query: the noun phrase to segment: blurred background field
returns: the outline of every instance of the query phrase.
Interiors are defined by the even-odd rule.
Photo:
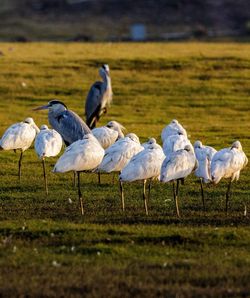
[[[85,217],[80,216],[76,189],[72,188],[72,174],[57,175],[50,173],[57,158],[48,160],[49,184],[49,197],[44,194],[41,163],[31,148],[24,154],[22,183],[18,184],[17,169],[18,154],[11,152],[0,152],[0,293],[4,296],[76,296],[103,297],[204,296],[208,297],[249,296],[250,263],[249,252],[250,235],[249,220],[250,201],[249,176],[249,166],[243,171],[239,182],[233,184],[228,216],[224,214],[226,184],[225,180],[215,187],[209,185],[205,187],[206,213],[202,211],[198,180],[190,176],[180,191],[180,205],[181,219],[176,219],[171,185],[154,184],[149,205],[149,217],[145,216],[141,197],[142,185],[138,183],[125,185],[126,213],[121,212],[117,179],[114,186],[110,175],[103,175],[101,185],[97,184],[96,174],[82,174],[82,188],[86,211]],[[57,97],[84,118],[84,103],[89,87],[98,77],[98,68],[103,62],[110,65],[114,96],[113,103],[107,114],[101,118],[100,126],[112,119],[120,122],[127,128],[127,132],[135,132],[143,142],[149,137],[156,137],[159,142],[162,128],[174,118],[178,119],[187,130],[192,143],[198,139],[218,149],[228,146],[235,140],[239,139],[248,158],[250,154],[250,117],[249,113],[250,47],[247,43],[207,43],[194,42],[186,43],[0,43],[0,136],[8,126],[29,116],[33,117],[38,126],[47,122],[47,112],[35,112],[31,109]]]
[[[146,40],[151,41],[200,39],[205,40],[249,40],[250,28],[250,16],[249,1],[245,0],[236,1],[232,0],[141,0],[134,1],[130,0],[25,0],[21,1],[15,0],[0,0],[0,40],[9,41],[32,41],[43,40],[66,41],[113,41]]]

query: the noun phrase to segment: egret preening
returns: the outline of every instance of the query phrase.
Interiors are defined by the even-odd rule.
[[[58,132],[53,129],[48,129],[48,125],[42,125],[38,134],[35,140],[35,150],[38,156],[42,161],[44,178],[46,195],[47,194],[48,196],[47,174],[46,176],[45,159],[47,157],[52,157],[56,156],[60,153],[63,143],[62,137],[61,136]]]
[[[93,135],[95,136],[100,143],[103,148],[106,149],[116,142],[114,141],[116,141],[121,138],[124,138],[123,130],[125,130],[125,128],[119,123],[115,121],[109,121],[106,126],[99,127],[92,130]]]
[[[182,134],[183,135],[186,137],[187,137],[187,135],[186,131],[180,123],[175,119],[174,119],[163,129],[161,134],[162,142],[164,142],[169,136],[174,135]]]
[[[153,144],[153,139],[154,138],[150,139],[150,144],[142,151],[135,155],[123,169],[120,175],[120,182],[131,182],[140,180],[143,181],[143,196],[144,204],[146,215],[148,215],[147,199],[145,190],[146,186],[146,181],[149,179],[155,179],[159,178],[163,161],[166,158],[160,145],[156,144],[156,140]]]
[[[188,139],[186,135],[184,135],[180,132],[179,134],[171,135],[166,138],[163,143],[163,150],[166,156],[170,155],[173,152],[180,150],[180,149],[184,149],[186,145],[190,145],[192,148],[192,145],[190,141]]]
[[[203,182],[207,183],[211,182],[211,162],[214,155],[217,151],[213,147],[209,146],[206,146],[201,143],[201,141],[196,141],[194,144],[194,149],[196,157],[198,161],[198,166],[196,170],[195,169],[195,174],[200,180],[201,192],[203,207],[204,210],[205,208],[205,204],[203,188]]]
[[[92,129],[95,128],[96,124],[99,120],[102,114],[107,112],[107,107],[111,104],[112,98],[112,90],[110,74],[109,66],[105,63],[99,70],[100,75],[103,80],[102,82],[98,81],[93,84],[90,89],[86,99],[85,108],[86,122],[88,126]]]
[[[101,162],[103,158],[105,152],[95,137],[91,134],[86,134],[82,140],[78,140],[67,147],[64,153],[58,160],[52,172],[58,173],[62,173],[66,172],[71,171],[77,172],[78,182],[78,193],[80,204],[81,214],[84,214],[82,195],[80,187],[80,172],[85,171],[93,171]]]
[[[163,162],[161,169],[161,173],[160,180],[162,182],[173,182],[173,194],[176,206],[177,217],[180,217],[179,209],[178,204],[178,195],[179,181],[182,180],[192,173],[197,167],[198,165],[192,146],[186,145],[184,149],[179,150],[167,156]],[[177,185],[175,189],[175,181],[177,181]]]
[[[5,131],[0,141],[0,150],[20,150],[21,152],[19,161],[18,165],[19,165],[18,171],[19,181],[21,178],[21,168],[22,162],[23,152],[29,148],[34,140],[36,135],[39,131],[39,129],[34,122],[35,121],[31,118],[27,118],[22,122],[13,124]]]
[[[229,182],[228,187],[226,194],[226,214],[228,209],[228,202],[230,194],[231,183],[235,180],[237,181],[240,175],[240,171],[248,164],[248,160],[245,154],[242,149],[241,143],[239,141],[235,141],[231,147],[222,149],[215,154],[212,159],[211,166],[211,173],[212,183],[216,184],[223,178],[229,178]]]
[[[97,171],[103,171],[108,173],[115,172],[121,172],[122,170],[128,163],[133,156],[138,153],[144,149],[140,144],[139,138],[133,133],[129,133],[124,138],[120,139],[108,148],[106,149],[104,157],[101,163],[98,167]],[[122,208],[124,212],[124,205],[123,186],[120,180],[120,186],[121,196]]]
[[[92,130],[93,135],[95,136],[100,143],[103,148],[106,149],[112,145],[113,144],[119,139],[124,137],[123,130],[125,130],[125,128],[119,123],[115,121],[109,121],[106,126],[99,127]],[[101,183],[100,172],[98,172],[98,178],[99,184]],[[113,183],[114,181],[114,175],[113,177]]]
[[[51,100],[47,105],[43,106],[33,109],[34,110],[42,110],[47,109],[49,110],[48,114],[48,118],[49,122],[53,129],[54,129],[62,136],[63,140],[67,146],[78,140],[82,139],[85,134],[91,133],[91,131],[85,123],[74,111],[68,110],[66,105],[62,102],[57,100]]]

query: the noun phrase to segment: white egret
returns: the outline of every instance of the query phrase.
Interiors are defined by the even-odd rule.
[[[170,136],[172,135],[176,135],[181,134],[187,137],[187,135],[186,131],[180,123],[175,119],[174,118],[167,126],[163,128],[161,135],[162,141],[163,142]]]
[[[147,179],[158,179],[161,171],[162,162],[166,158],[160,145],[158,145],[154,139],[155,142],[153,142],[153,138],[150,138],[150,143],[144,150],[136,154],[122,170],[120,176],[120,181],[123,182],[143,181],[143,196],[144,204],[146,215],[148,215],[147,199],[145,190],[146,186]]]
[[[242,149],[242,145],[241,145],[240,141],[235,141],[231,147],[223,149],[214,154],[211,164],[211,173],[212,183],[217,184],[223,178],[229,178],[229,182],[226,194],[226,213],[228,209],[228,201],[230,196],[230,192],[231,184],[234,180],[238,180],[240,175],[240,171],[248,164],[248,160],[245,154]]]
[[[4,133],[0,141],[0,150],[20,150],[21,152],[18,165],[19,165],[18,171],[19,181],[21,180],[21,168],[22,162],[23,152],[29,148],[34,140],[36,135],[39,131],[39,129],[36,125],[33,119],[29,117],[30,118],[26,118],[23,122],[16,123],[10,126]]]
[[[80,187],[80,172],[85,171],[93,171],[101,162],[103,158],[105,151],[95,137],[91,134],[86,134],[82,140],[78,140],[67,147],[64,153],[58,160],[52,172],[58,173],[62,173],[70,171],[74,171],[77,172],[78,182],[78,193],[80,205],[81,212],[82,216],[84,213],[82,195]]]
[[[45,158],[48,157],[52,157],[56,156],[60,153],[63,143],[62,137],[61,136],[57,131],[53,129],[49,129],[47,125],[42,125],[40,129],[40,131],[36,137],[34,146],[36,152],[38,156],[42,161],[45,186],[45,190],[47,195],[48,195],[48,188],[46,171],[45,164]]]
[[[128,163],[133,156],[138,153],[144,149],[140,144],[139,138],[133,133],[129,133],[124,138],[120,139],[108,148],[106,149],[104,157],[101,163],[98,167],[97,171],[103,171],[108,173],[115,172],[121,172],[122,170]],[[123,211],[124,209],[124,203],[123,188],[122,181],[120,181],[121,200],[122,206]]]
[[[182,181],[196,169],[198,165],[192,146],[186,145],[184,149],[181,149],[173,153],[166,157],[162,164],[161,171],[160,182],[173,182],[173,194],[176,206],[177,217],[180,217],[179,209],[178,204],[178,195],[179,181]],[[177,185],[175,189],[175,181],[177,181]]]
[[[217,151],[217,150],[210,146],[206,146],[201,143],[201,141],[196,141],[194,144],[194,149],[196,157],[198,161],[198,166],[194,173],[196,174],[194,175],[200,179],[200,182],[201,192],[203,207],[204,210],[205,208],[205,204],[203,186],[203,182],[207,183],[211,182],[211,170],[210,172],[211,166],[211,162],[214,155]]]

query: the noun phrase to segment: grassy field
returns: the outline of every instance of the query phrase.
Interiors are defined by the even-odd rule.
[[[154,183],[149,204],[149,216],[145,217],[141,193],[143,188],[139,183],[125,185],[126,213],[121,212],[118,184],[113,185],[111,176],[103,175],[101,185],[97,184],[96,174],[82,174],[82,185],[86,214],[81,218],[78,206],[77,192],[72,183],[72,174],[56,175],[49,172],[49,196],[44,195],[41,164],[32,148],[25,152],[23,163],[23,178],[19,185],[17,175],[18,153],[0,151],[0,297],[31,296],[128,297],[151,297],[155,296],[176,297],[202,296],[207,297],[250,297],[250,291],[250,215],[249,165],[242,173],[240,180],[233,184],[228,216],[224,212],[227,181],[223,181],[215,187],[211,185],[205,186],[206,212],[202,211],[198,180],[191,175],[180,189],[180,205],[181,219],[176,218],[171,185]],[[131,132],[138,134],[142,142],[153,135],[159,141],[162,128],[174,118],[179,120],[187,130],[192,143],[197,139],[218,149],[228,146],[236,139],[240,140],[246,154],[250,157],[250,44],[219,44],[206,43],[168,44],[56,44],[50,43],[16,44],[1,43],[0,50],[3,54],[0,58],[0,136],[8,126],[29,116],[33,117],[38,126],[47,122],[47,112],[32,112],[33,108],[55,98],[62,100],[73,110],[83,116],[84,101],[89,87],[98,77],[98,67],[103,63],[110,64],[114,95],[113,105],[101,121],[100,126],[112,119],[119,121]],[[47,161],[48,172],[52,169],[56,158]],[[245,205],[248,213],[244,216]]]

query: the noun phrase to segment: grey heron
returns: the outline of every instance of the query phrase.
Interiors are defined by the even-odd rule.
[[[53,129],[55,129],[62,137],[66,145],[67,146],[80,139],[82,139],[85,134],[91,134],[91,131],[84,121],[74,112],[68,109],[66,105],[62,102],[58,100],[52,100],[46,105],[35,108],[34,111],[47,109],[49,110],[48,114],[48,118],[49,122]]]
[[[86,123],[91,129],[95,128],[96,124],[100,118],[102,114],[107,112],[107,107],[111,104],[112,98],[112,90],[110,74],[109,65],[105,64],[99,69],[99,73],[103,81],[98,81],[93,84],[90,89],[87,96],[85,106]]]

